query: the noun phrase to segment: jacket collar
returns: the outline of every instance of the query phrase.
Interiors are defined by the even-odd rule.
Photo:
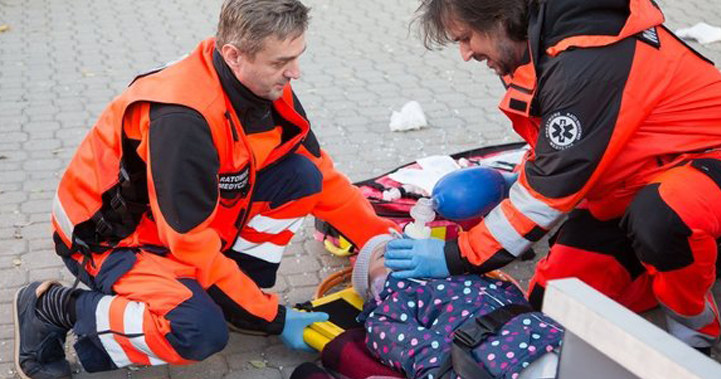
[[[531,18],[529,22],[529,39],[537,39],[539,43],[539,48],[544,50],[547,55],[554,56],[570,48],[579,47],[597,47],[609,45],[663,23],[664,17],[660,9],[653,0],[556,0],[552,1],[538,0],[536,12],[537,19],[533,20],[534,14],[533,3],[530,10]]]
[[[213,65],[220,79],[221,84],[231,103],[241,123],[246,134],[251,134],[266,131],[276,126],[272,116],[272,108],[273,102],[257,96],[238,80],[224,60],[218,50],[214,48],[213,55]]]

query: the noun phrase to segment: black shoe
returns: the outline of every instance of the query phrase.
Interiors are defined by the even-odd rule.
[[[71,378],[71,370],[68,362],[65,358],[64,344],[68,330],[56,326],[40,320],[36,314],[36,306],[38,297],[57,282],[46,281],[46,282],[34,282],[18,290],[15,296],[14,307],[15,342],[15,364],[18,375],[23,378],[30,379]]]
[[[710,357],[711,353],[711,347],[692,347],[696,350],[700,352],[705,355]]]

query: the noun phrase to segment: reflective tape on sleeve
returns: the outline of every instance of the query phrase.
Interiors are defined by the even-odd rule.
[[[509,197],[513,205],[524,215],[544,229],[549,230],[564,213],[552,208],[540,200],[539,200],[532,196],[524,186],[517,182],[511,188]]]
[[[67,240],[72,241],[72,235],[74,230],[74,226],[66,213],[57,193],[56,193],[53,201],[52,212],[57,224],[61,229],[62,233],[64,233]]]
[[[486,226],[491,234],[499,243],[503,248],[516,257],[520,255],[524,252],[531,246],[532,242],[526,239],[521,235],[519,234],[506,217],[499,205],[488,214],[484,220]]]

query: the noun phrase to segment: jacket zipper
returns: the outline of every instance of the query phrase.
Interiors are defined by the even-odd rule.
[[[226,110],[225,115],[226,118],[229,122],[230,127],[234,141],[237,142],[239,141],[239,137],[237,133],[236,127],[232,120],[232,118],[229,112],[229,111]]]

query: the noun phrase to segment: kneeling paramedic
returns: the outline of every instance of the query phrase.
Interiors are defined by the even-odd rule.
[[[393,224],[377,217],[360,192],[334,168],[331,159],[320,148],[304,112],[289,83],[300,76],[298,58],[304,51],[309,9],[297,0],[227,0],[223,5],[216,37],[202,41],[194,51],[178,62],[139,77],[107,107],[80,146],[62,178],[53,205],[52,220],[56,250],[73,274],[89,287],[90,291],[64,287],[54,282],[33,283],[18,292],[16,300],[16,364],[21,376],[36,378],[66,377],[71,373],[62,348],[70,328],[78,337],[74,346],[80,362],[89,373],[134,365],[183,364],[199,361],[224,348],[228,338],[228,323],[239,329],[278,335],[291,348],[308,348],[302,337],[303,329],[312,322],[326,320],[327,314],[298,312],[279,304],[277,296],[260,290],[274,285],[282,253],[308,213],[328,221],[359,247],[373,236],[387,231]]]
[[[721,73],[712,63],[683,43],[663,25],[664,17],[656,3],[650,0],[610,1],[561,1],[423,0],[417,15],[427,46],[458,42],[463,60],[485,61],[504,81],[507,91],[499,107],[512,121],[514,130],[532,146],[521,165],[519,179],[510,189],[510,196],[491,211],[481,223],[446,244],[438,240],[392,241],[385,262],[400,277],[444,276],[466,272],[484,273],[507,265],[566,217],[552,243],[549,255],[539,262],[530,286],[530,302],[539,309],[547,280],[575,276],[637,313],[660,304],[666,314],[670,332],[691,346],[708,353],[721,333],[718,310],[710,291],[716,278],[717,240],[721,235]]]

